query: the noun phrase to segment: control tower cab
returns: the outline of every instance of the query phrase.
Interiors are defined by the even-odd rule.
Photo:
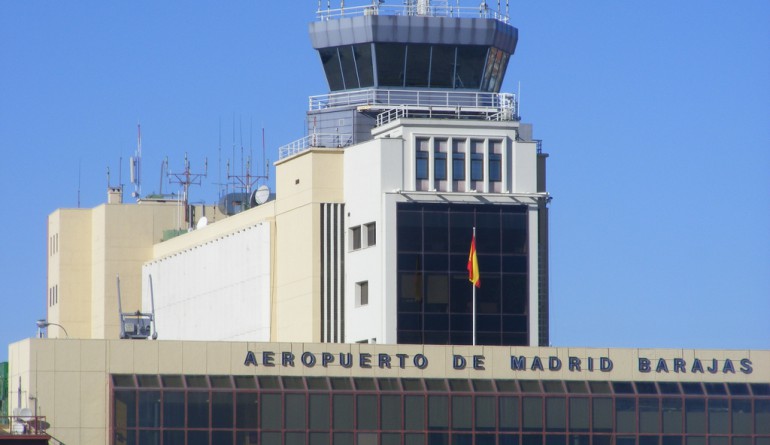
[[[342,147],[370,140],[373,128],[397,117],[460,117],[502,120],[519,120],[515,95],[501,94],[500,90],[509,59],[515,50],[519,31],[509,24],[508,16],[489,6],[485,1],[475,6],[449,5],[450,1],[408,0],[399,5],[392,5],[376,0],[369,5],[346,7],[342,0],[338,9],[318,9],[318,20],[308,26],[312,45],[318,52],[330,90],[329,94],[310,96],[307,127],[308,136],[283,152],[282,157],[309,146]]]

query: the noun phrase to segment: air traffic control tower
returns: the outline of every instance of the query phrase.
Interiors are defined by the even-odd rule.
[[[484,5],[470,8],[448,6],[448,1],[411,0],[403,6],[385,6],[383,2],[366,6],[319,11],[319,21],[310,24],[310,35],[313,46],[319,53],[331,94],[311,97],[308,118],[309,132],[330,137],[340,134],[339,144],[351,144],[371,139],[371,129],[377,125],[377,116],[384,112],[391,112],[392,116],[448,117],[457,115],[486,118],[502,113],[509,119],[517,117],[514,96],[499,93],[509,58],[514,52],[517,42],[517,29],[509,25],[506,17]]]
[[[392,4],[376,0],[356,7],[342,0],[337,9],[319,4],[318,19],[308,26],[312,45],[318,51],[330,93],[310,97],[305,138],[280,148],[279,167],[307,153],[338,153],[342,167],[328,170],[327,180],[341,170],[340,202],[318,202],[317,222],[318,290],[321,341],[429,344],[548,345],[548,195],[545,189],[545,159],[540,142],[532,138],[532,126],[520,122],[516,94],[500,92],[507,65],[517,46],[518,33],[505,14],[486,2],[465,7],[461,1],[409,0]],[[482,285],[473,293],[466,267],[474,226]],[[316,184],[315,188],[334,189],[330,184]]]

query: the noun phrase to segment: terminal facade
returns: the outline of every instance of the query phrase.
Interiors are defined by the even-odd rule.
[[[108,203],[92,209],[59,209],[48,218],[47,338],[29,339],[10,345],[9,406],[34,408],[60,443],[101,444],[297,444],[734,445],[770,445],[770,351],[549,348],[547,153],[519,114],[517,97],[500,89],[519,36],[505,13],[486,4],[458,8],[445,1],[411,0],[395,6],[378,3],[321,10],[309,33],[329,86],[329,93],[310,97],[305,137],[279,148],[274,197],[230,216],[199,205],[194,214],[216,216],[195,230],[179,231],[191,212],[175,201],[141,198],[137,204],[124,204],[111,188]],[[155,314],[158,340],[122,340],[117,295],[121,293],[123,310]],[[474,294],[466,266],[474,232],[482,286]]]

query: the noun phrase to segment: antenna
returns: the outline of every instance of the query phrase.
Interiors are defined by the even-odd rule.
[[[218,153],[218,181],[219,193],[221,197],[222,192],[221,188],[223,184],[222,185],[221,164],[221,150],[222,134],[221,115],[219,121],[219,130]]]
[[[189,205],[189,189],[191,185],[201,185],[202,181],[202,178],[207,176],[208,164],[207,158],[204,162],[204,173],[193,173],[190,168],[190,163],[188,159],[187,153],[185,153],[184,164],[184,170],[180,173],[172,173],[169,168],[168,175],[169,181],[179,184],[183,186],[184,202],[186,211],[185,214],[185,220],[188,224],[188,229],[192,228],[191,208]]]
[[[141,128],[140,124],[137,124],[137,148],[133,157],[130,158],[130,169],[131,181],[134,185],[134,191],[131,195],[139,200],[141,194],[141,161],[142,155],[141,132]]]
[[[242,120],[240,126],[241,152],[241,161],[240,174],[237,173],[237,167],[231,164],[230,160],[227,161],[228,193],[224,196],[220,206],[227,209],[226,213],[231,211],[229,203],[231,198],[244,204],[246,209],[255,205],[254,200],[247,199],[252,196],[260,182],[265,182],[269,181],[269,162],[266,158],[265,130],[263,125],[262,132],[262,163],[265,171],[261,174],[252,172],[255,164],[253,158],[253,119],[250,118],[249,152],[248,157],[244,159],[244,152],[242,128]],[[235,156],[235,129],[233,120],[233,159]],[[233,193],[229,193],[229,186],[232,185]],[[241,199],[241,192],[246,199]],[[257,168],[259,168],[259,162],[256,162]]]
[[[163,186],[163,177],[165,172],[168,168],[168,157],[166,157],[161,163],[160,170],[159,191],[159,196],[163,196],[162,188]]]
[[[80,203],[81,183],[81,167],[82,159],[79,159],[78,168],[78,179],[77,200],[77,208],[80,208]]]

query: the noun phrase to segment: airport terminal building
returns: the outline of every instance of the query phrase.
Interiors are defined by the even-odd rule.
[[[48,219],[48,254],[47,338],[28,339],[9,345],[8,404],[16,414],[1,441],[44,429],[52,444],[166,445],[347,444],[376,445],[770,445],[770,350],[613,349],[550,347],[549,334],[547,154],[519,114],[517,96],[499,90],[519,38],[506,13],[484,3],[466,8],[444,1],[410,0],[396,6],[379,3],[320,10],[309,31],[329,86],[329,93],[310,97],[304,137],[282,147],[275,168],[275,193],[256,194],[249,205],[190,208],[176,200],[140,197],[137,203],[123,204],[122,189],[110,189],[107,203],[92,209],[58,209]],[[469,248],[474,242],[482,286],[474,289],[468,278]],[[209,224],[195,223],[192,216],[208,215]]]

